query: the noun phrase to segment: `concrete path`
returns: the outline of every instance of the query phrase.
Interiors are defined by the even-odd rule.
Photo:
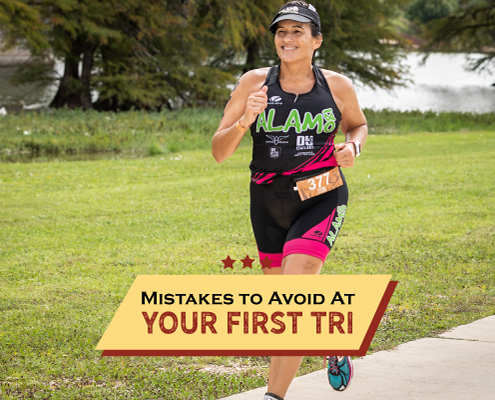
[[[441,335],[437,338],[426,338],[403,344],[390,351],[383,351],[354,360],[355,374],[352,383],[345,392],[337,392],[330,388],[324,369],[295,379],[284,400],[366,400],[407,400],[411,399],[434,400],[471,400],[495,400],[495,315],[454,329]],[[224,400],[262,400],[266,387],[224,398]]]

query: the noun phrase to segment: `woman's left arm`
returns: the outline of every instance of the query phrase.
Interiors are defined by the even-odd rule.
[[[352,167],[356,156],[355,147],[352,142],[358,141],[361,149],[362,149],[366,141],[368,133],[367,121],[358,103],[356,93],[350,80],[342,75],[333,73],[335,74],[327,78],[329,84],[342,116],[340,128],[345,135],[345,143],[336,143],[334,154],[338,165],[342,167]]]

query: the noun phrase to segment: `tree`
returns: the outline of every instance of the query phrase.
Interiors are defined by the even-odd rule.
[[[249,69],[272,64],[277,60],[273,45],[273,38],[268,29],[272,17],[284,1],[278,0],[5,0],[6,7],[0,8],[0,21],[8,21],[7,30],[2,26],[3,32],[11,38],[11,43],[22,42],[33,52],[32,61],[20,69],[16,79],[18,83],[40,80],[57,80],[60,85],[51,106],[102,110],[153,109],[186,105],[212,103],[226,97],[227,83],[233,83],[239,74]],[[315,60],[320,65],[338,71],[372,86],[389,87],[401,83],[402,67],[393,65],[400,59],[401,43],[388,21],[403,0],[314,0],[322,18],[324,41]],[[64,76],[55,77],[53,71],[54,58],[64,62]],[[27,16],[34,29],[30,33],[23,17]],[[95,89],[100,95],[94,104],[91,94]]]
[[[446,16],[458,6],[458,0],[415,0],[407,9],[407,18],[411,21],[422,24],[425,24],[435,19],[443,18]]]
[[[355,80],[373,87],[391,88],[395,85],[402,84],[405,71],[400,65],[400,61],[404,54],[402,38],[398,35],[392,24],[392,19],[398,14],[398,7],[404,4],[404,0],[315,0],[314,4],[320,14],[322,25],[323,42],[316,57],[316,62],[327,68],[340,72]]]
[[[272,17],[285,2],[281,0],[241,0],[237,1],[225,0],[198,0],[194,21],[194,25],[210,28],[212,34],[211,38],[217,46],[212,50],[213,58],[211,64],[219,68],[230,71],[243,72],[266,65],[266,61],[262,52],[268,52],[270,58],[275,57],[272,44],[273,39],[268,29]]]
[[[59,87],[50,107],[92,108],[91,90],[96,89],[99,93],[99,99],[95,106],[99,109],[159,108],[163,106],[170,106],[179,99],[186,103],[194,100],[211,101],[226,96],[226,82],[233,77],[211,66],[206,62],[208,45],[204,40],[207,36],[190,24],[190,3],[186,0],[18,0],[18,10],[29,9],[38,19],[37,24],[44,27],[44,45],[36,49],[29,41],[23,40],[32,51],[33,55],[32,61],[21,68],[15,79],[16,83],[31,82],[35,80],[59,80]],[[53,73],[53,56],[65,62],[63,77],[55,77]],[[9,30],[7,34],[17,39],[24,32]],[[47,48],[52,56],[51,64],[47,58]],[[13,21],[12,14],[8,16]]]
[[[323,43],[316,55],[315,62],[319,65],[342,73],[357,81],[373,86],[390,88],[403,82],[402,76],[405,71],[398,64],[403,54],[402,39],[396,33],[390,21],[398,11],[398,7],[405,4],[405,0],[315,0],[311,2],[320,14],[322,25]],[[239,0],[235,2],[227,0],[207,1],[211,11],[215,4],[219,8],[212,13],[213,16],[222,16],[217,25],[231,41],[221,42],[227,45],[227,53],[220,59],[231,63],[241,50],[247,60],[242,66],[244,71],[257,67],[273,64],[277,59],[273,44],[273,37],[267,29],[273,16],[286,1]],[[227,5],[234,2],[236,6]]]
[[[43,30],[43,25],[41,24],[40,17],[38,10],[32,7],[23,0],[3,0],[0,3],[0,21],[1,33],[3,33],[5,42],[4,45],[6,48],[21,44],[25,44],[35,51],[49,46],[46,39],[46,34]]]
[[[427,32],[428,43],[423,50],[429,51],[436,50],[453,51],[480,52],[484,53],[484,56],[472,62],[470,68],[473,70],[494,69],[495,53],[494,47],[495,41],[495,0],[472,0],[470,1],[463,1],[460,7],[443,19],[432,21]]]
[[[173,107],[179,101],[186,104],[197,102],[210,102],[225,96],[225,87],[230,75],[208,65],[207,60],[209,46],[207,32],[201,30],[191,22],[193,11],[192,6],[186,1],[152,2],[152,6],[138,1],[131,13],[123,14],[116,18],[112,26],[119,32],[125,32],[120,41],[109,42],[101,46],[97,61],[100,72],[96,75],[100,97],[94,107],[101,110],[118,108],[124,110],[133,107],[142,108]]]

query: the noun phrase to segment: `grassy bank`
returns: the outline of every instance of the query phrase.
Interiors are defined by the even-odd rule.
[[[187,109],[175,112],[150,113],[146,112],[106,113],[59,110],[41,113],[26,113],[0,117],[0,161],[43,161],[54,157],[76,159],[98,158],[104,157],[131,158],[158,155],[167,155],[181,151],[209,149],[212,135],[218,126],[221,116],[221,109]],[[416,132],[438,132],[495,130],[495,113],[486,114],[421,112],[417,111],[405,112],[385,110],[381,111],[365,110],[371,134],[402,134]],[[249,137],[245,137],[242,145],[249,144]]]
[[[31,157],[78,155],[114,154],[127,158],[174,153],[188,150],[207,149],[210,145],[212,135],[218,125],[221,115],[221,111],[208,109],[188,109],[183,111],[175,112],[152,113],[144,112],[106,113],[60,110],[38,113],[27,113],[6,116],[0,120],[1,131],[0,142],[1,159],[5,161],[27,160]],[[23,159],[18,157],[24,155]]]
[[[134,279],[140,274],[259,274],[261,270],[223,270],[221,260],[228,255],[236,259],[257,254],[248,216],[249,147],[240,148],[232,158],[218,166],[206,150],[183,152],[149,158],[26,164],[0,163],[0,385],[0,398],[103,399],[113,398],[174,399],[214,399],[266,384],[268,358],[205,357],[103,358],[94,349]],[[428,336],[495,313],[494,237],[495,227],[494,185],[495,132],[494,131],[391,135],[371,135],[355,167],[345,172],[351,191],[347,218],[323,270],[325,274],[392,274],[399,285],[369,351],[383,350],[410,340]],[[306,358],[301,373],[322,368],[322,358]]]

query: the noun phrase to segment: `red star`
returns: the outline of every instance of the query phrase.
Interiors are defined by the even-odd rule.
[[[233,265],[236,260],[231,259],[229,255],[228,255],[226,259],[222,260],[221,260],[224,264],[224,269],[230,268],[233,269]]]
[[[262,269],[267,268],[271,268],[271,265],[273,261],[268,258],[268,256],[264,256],[266,257],[262,260],[260,260],[261,266],[262,264]]]
[[[254,259],[250,259],[248,255],[247,254],[246,258],[241,260],[243,264],[243,269],[248,267],[252,269],[252,264],[255,260]]]

